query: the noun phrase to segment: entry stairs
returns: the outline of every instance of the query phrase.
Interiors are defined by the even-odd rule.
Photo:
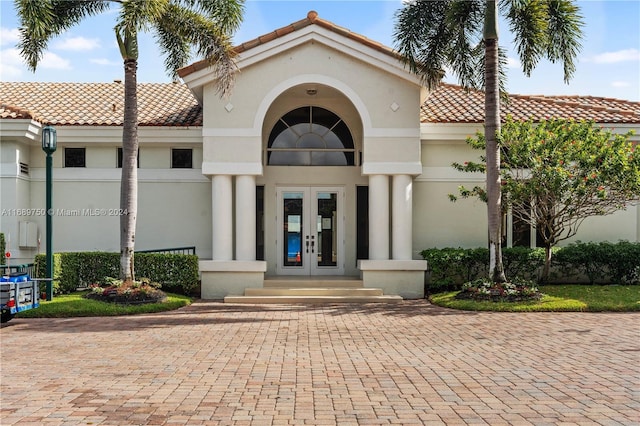
[[[224,303],[249,304],[316,304],[339,303],[396,303],[404,300],[398,295],[384,295],[382,289],[376,288],[365,288],[361,279],[346,277],[318,277],[310,279],[292,278],[265,278],[262,288],[246,288],[243,296],[225,296]]]

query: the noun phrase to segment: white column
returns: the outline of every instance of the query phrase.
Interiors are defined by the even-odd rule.
[[[369,259],[374,260],[389,260],[389,180],[387,175],[369,175]]]
[[[214,175],[212,178],[212,213],[213,225],[212,229],[213,235],[212,254],[213,260],[233,260],[233,253],[232,190],[232,178],[228,175]]]
[[[412,260],[412,179],[410,175],[394,175],[392,181],[392,252],[393,260]]]
[[[246,260],[250,261],[255,260],[256,247],[255,243],[256,231],[256,195],[255,176],[251,175],[240,175],[236,177],[235,195],[236,207],[236,260]]]

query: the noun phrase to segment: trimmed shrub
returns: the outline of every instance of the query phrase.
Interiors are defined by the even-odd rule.
[[[558,250],[552,259],[554,269],[559,270],[562,281],[581,281],[585,276],[590,284],[606,283],[640,284],[640,243],[634,243],[626,241],[621,241],[617,243],[603,242],[596,243],[592,242],[576,242]]]
[[[6,253],[6,245],[4,233],[0,233],[0,265],[2,265],[6,264],[5,251]]]
[[[562,248],[553,248],[552,265],[552,280],[558,283],[572,283],[584,281],[586,276],[589,283],[640,284],[640,243],[623,241],[616,243],[605,242],[595,243],[584,243],[578,242]],[[464,283],[487,277],[489,257],[489,251],[483,248],[473,249],[451,248],[422,250],[421,254],[428,263],[426,288],[427,294],[450,290],[461,290]],[[503,262],[507,278],[516,281],[536,281],[544,264],[545,254],[543,248],[514,247],[503,249]]]
[[[54,293],[69,293],[74,291],[78,288],[86,288],[92,284],[101,282],[106,277],[117,277],[119,273],[120,257],[119,253],[95,252],[65,252],[61,253],[54,253]],[[198,264],[198,259],[196,255],[153,253],[136,253],[134,257],[136,276],[146,278],[162,285],[163,290],[182,294],[189,295],[196,289],[199,281]],[[44,254],[39,254],[35,260],[35,274],[39,277],[44,276],[46,259]]]

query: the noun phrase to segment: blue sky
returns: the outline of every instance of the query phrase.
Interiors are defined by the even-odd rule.
[[[512,48],[512,39],[505,24],[501,25],[501,45],[507,48],[510,60],[508,87],[509,93],[558,95],[571,94],[601,96],[640,101],[640,0],[578,1],[586,22],[582,51],[579,56],[576,73],[569,85],[564,84],[561,64],[541,62],[529,79],[522,74],[515,52]],[[52,41],[37,71],[33,73],[24,66],[16,49],[18,24],[12,1],[0,0],[1,15],[0,26],[0,81],[109,82],[123,77],[122,64],[112,30],[116,14],[112,12],[90,18]],[[401,0],[306,1],[296,0],[285,1],[247,0],[245,7],[244,23],[233,39],[239,44],[305,17],[309,10],[316,10],[320,17],[387,45],[393,47],[394,12],[401,7]],[[165,71],[163,63],[151,35],[143,35],[140,39],[141,47],[138,75],[139,82],[166,82],[170,80]],[[456,83],[450,76],[447,81]]]

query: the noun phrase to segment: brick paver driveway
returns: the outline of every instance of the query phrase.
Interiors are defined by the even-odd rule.
[[[1,424],[112,424],[255,424],[486,424],[533,425],[570,424],[632,425],[640,423],[640,327],[638,314],[546,313],[521,314],[499,313],[467,313],[436,308],[423,301],[406,301],[397,305],[241,306],[201,301],[175,312],[134,317],[14,320],[1,329]]]

